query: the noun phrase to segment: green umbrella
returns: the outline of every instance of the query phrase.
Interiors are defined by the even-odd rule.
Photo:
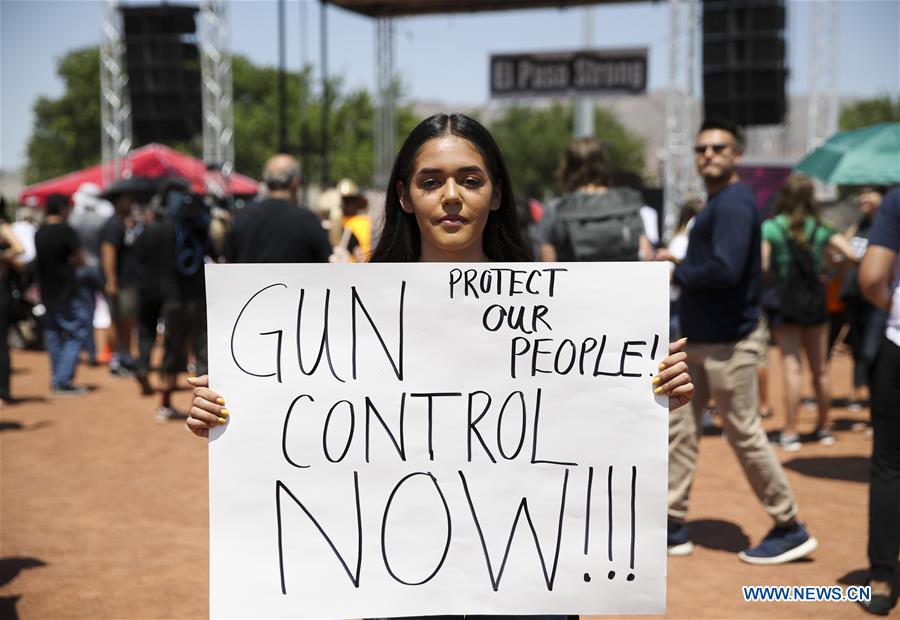
[[[794,169],[797,172],[820,179],[830,184],[855,185],[871,184],[876,185],[885,185],[900,183],[900,122],[895,123],[883,123],[855,130],[837,133],[827,140],[824,144],[807,155]]]

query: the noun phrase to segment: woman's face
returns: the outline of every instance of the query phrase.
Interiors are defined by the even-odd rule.
[[[453,134],[431,139],[422,146],[414,163],[408,189],[398,182],[402,209],[415,216],[420,232],[422,249],[420,259],[424,262],[467,262],[488,260],[483,251],[482,239],[490,211],[498,209],[500,204],[499,188],[494,186],[483,158],[477,149],[467,140]]]

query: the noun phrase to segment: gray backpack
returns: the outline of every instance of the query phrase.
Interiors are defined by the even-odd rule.
[[[556,214],[550,233],[550,239],[557,252],[557,259],[561,261],[639,261],[639,240],[644,231],[640,212],[643,202],[641,195],[630,187],[610,188],[606,193],[598,194],[577,192],[558,199],[555,204]]]

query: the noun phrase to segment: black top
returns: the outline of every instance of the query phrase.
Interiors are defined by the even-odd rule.
[[[205,297],[204,259],[208,249],[207,237],[204,230],[200,235],[190,234],[183,228],[179,231],[176,222],[168,218],[161,221],[148,224],[134,245],[134,255],[140,266],[141,278],[138,288],[142,295],[147,295],[163,299],[196,299]]]
[[[42,300],[46,306],[51,307],[66,303],[76,295],[77,289],[73,259],[80,246],[76,231],[65,222],[45,224],[39,227],[35,235],[36,263],[37,278],[40,284]]]
[[[234,263],[300,263],[327,262],[331,252],[331,247],[326,233],[316,215],[307,208],[279,199],[269,198],[244,208],[237,212],[225,243],[224,254],[227,261]]]
[[[761,253],[761,228],[760,215],[750,188],[742,183],[734,183],[708,198],[707,206],[697,215],[689,237],[688,249],[683,263],[675,269],[673,279],[682,289],[680,316],[683,334],[693,342],[716,343],[736,342],[751,332],[757,324],[762,280]]]
[[[7,273],[9,268],[3,263],[0,263],[0,285],[6,286]],[[0,252],[6,251],[10,246],[4,239],[0,238]],[[7,224],[6,219],[0,213],[0,225]]]
[[[175,285],[174,239],[174,230],[172,226],[166,226],[167,222],[154,222],[145,225],[139,237],[135,240],[132,250],[140,277],[136,287],[142,296],[157,298],[168,298],[174,293]]]
[[[140,278],[139,266],[134,256],[132,247],[137,234],[136,229],[128,230],[123,221],[118,215],[113,215],[106,222],[100,232],[100,244],[108,243],[116,247],[117,259],[118,288],[125,288],[135,286]]]

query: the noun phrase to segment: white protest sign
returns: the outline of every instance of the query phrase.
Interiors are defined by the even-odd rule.
[[[668,399],[653,394],[651,382],[668,346],[668,275],[664,264],[429,264],[359,265],[207,265],[210,384],[226,398],[231,421],[211,430],[209,452],[210,536],[210,614],[216,618],[350,618],[437,614],[657,614],[665,611]]]

